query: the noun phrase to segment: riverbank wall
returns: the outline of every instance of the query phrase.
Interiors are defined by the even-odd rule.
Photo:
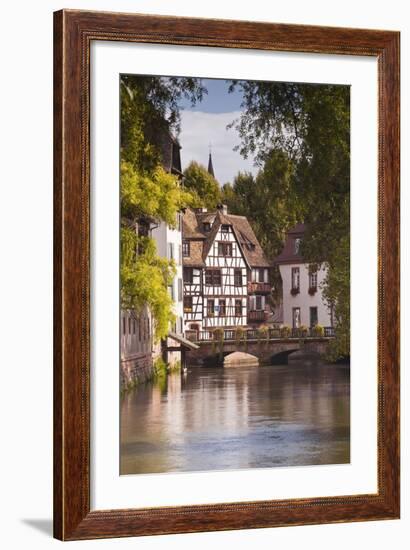
[[[154,373],[154,369],[152,353],[147,354],[141,354],[125,359],[121,361],[120,376],[120,382],[121,390],[125,390],[134,386],[139,383],[142,383],[152,378]]]

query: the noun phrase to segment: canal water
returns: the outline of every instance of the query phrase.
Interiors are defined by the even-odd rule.
[[[216,368],[190,368],[187,374],[174,373],[161,380],[140,385],[121,399],[121,474],[200,471],[306,465],[341,464],[350,462],[350,372],[348,367],[335,365],[307,366],[300,362],[283,366]]]

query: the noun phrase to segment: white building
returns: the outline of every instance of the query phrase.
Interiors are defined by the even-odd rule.
[[[147,378],[152,371],[153,360],[162,355],[166,362],[172,365],[181,360],[181,354],[180,337],[183,332],[183,293],[182,270],[182,239],[181,226],[182,214],[177,214],[176,227],[172,228],[163,221],[157,222],[153,220],[138,220],[136,227],[137,234],[152,238],[156,244],[158,255],[175,261],[177,272],[172,285],[168,290],[174,302],[174,312],[176,316],[176,325],[170,328],[170,334],[180,336],[177,342],[173,338],[169,337],[166,342],[155,343],[153,338],[154,322],[152,315],[148,308],[138,313],[132,310],[121,310],[120,340],[122,384],[125,386],[137,378]],[[164,169],[182,179],[180,152],[181,146],[168,130],[157,135],[157,145],[161,152],[161,158]]]
[[[152,237],[156,243],[158,255],[174,261],[176,266],[176,274],[172,283],[167,289],[174,303],[174,312],[176,316],[175,326],[171,327],[173,332],[179,334],[183,335],[183,282],[182,259],[182,233],[181,229],[182,219],[182,214],[177,213],[176,227],[174,229],[164,222],[161,222],[157,227],[152,230]]]
[[[316,325],[327,327],[333,326],[332,313],[322,295],[321,284],[326,275],[326,268],[323,264],[320,269],[315,271],[304,261],[300,253],[300,246],[306,229],[304,224],[298,224],[288,232],[287,238],[283,251],[274,261],[279,267],[282,282],[283,294],[283,323],[295,329],[303,325],[312,328]]]

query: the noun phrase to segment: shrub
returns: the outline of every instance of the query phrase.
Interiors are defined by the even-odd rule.
[[[240,326],[235,329],[235,340],[237,345],[240,345],[241,341],[244,340],[245,340],[245,329],[242,327]]]
[[[159,378],[166,377],[167,373],[167,366],[166,364],[161,357],[159,357],[155,359],[153,367],[153,373],[155,378]]]
[[[280,327],[280,333],[281,337],[285,338],[289,337],[291,333],[291,329],[290,326],[285,324]]]
[[[214,340],[221,341],[224,339],[224,329],[220,327],[217,327],[212,331]]]
[[[268,327],[265,325],[261,325],[257,330],[258,339],[258,343],[262,342],[260,341],[262,340],[266,340],[266,344],[268,342],[269,338],[269,327]]]
[[[309,329],[306,325],[301,325],[299,328],[299,335],[302,337],[306,337],[308,335]]]
[[[324,332],[324,327],[320,325],[315,325],[313,328],[313,334],[318,337],[324,337],[325,331]]]

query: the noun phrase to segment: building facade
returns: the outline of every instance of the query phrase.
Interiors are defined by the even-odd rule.
[[[120,315],[121,383],[122,387],[136,380],[143,380],[151,376],[154,359],[161,356],[172,366],[181,360],[181,353],[177,350],[171,338],[167,338],[165,342],[159,343],[154,342],[153,333],[154,325],[151,313],[147,307],[140,312],[122,309]],[[155,241],[158,255],[175,261],[177,271],[174,281],[167,290],[173,299],[176,322],[174,327],[170,327],[170,331],[179,334],[183,334],[183,294],[182,271],[182,215],[178,212],[175,227],[171,227],[163,221],[147,220],[140,220],[134,225],[138,235],[150,237]],[[157,145],[161,152],[161,158],[163,167],[166,171],[175,175],[181,180],[182,178],[180,152],[181,147],[177,139],[168,131],[162,131],[157,137]],[[166,351],[172,347],[174,351]]]
[[[269,319],[269,297],[271,290],[269,279],[270,265],[265,256],[247,219],[243,216],[229,215],[225,205],[220,205],[216,211],[208,212],[205,208],[195,209],[186,209],[183,217],[182,236],[184,315],[184,330],[210,330],[218,327],[231,328],[242,326],[257,326]]]
[[[298,224],[288,232],[283,252],[274,261],[279,267],[282,282],[283,296],[282,305],[283,323],[295,329],[304,326],[311,328],[317,325],[325,327],[333,327],[332,312],[322,295],[321,284],[326,276],[326,268],[324,264],[316,271],[310,265],[305,262],[300,252],[301,245],[306,229],[305,224]]]
[[[121,387],[126,387],[137,380],[144,380],[148,378],[152,371],[152,351],[153,347],[152,328],[152,318],[151,313],[146,306],[142,311],[138,312],[131,309],[121,309],[120,314],[120,335]],[[142,236],[146,237],[151,235],[151,223],[147,220],[140,220],[139,223],[135,223],[135,230],[138,236]]]

